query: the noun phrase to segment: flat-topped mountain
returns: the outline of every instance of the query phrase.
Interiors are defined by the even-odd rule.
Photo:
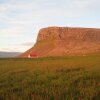
[[[84,55],[93,53],[97,53],[100,52],[100,29],[92,28],[80,28],[64,27],[46,27],[48,28],[44,28],[40,30],[37,38],[36,44],[31,49],[27,51],[23,54],[22,53],[21,57],[39,57],[54,56],[58,56],[75,55]]]

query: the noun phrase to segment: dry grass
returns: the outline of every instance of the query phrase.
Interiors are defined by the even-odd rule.
[[[29,59],[4,59],[0,59],[0,100],[99,100],[100,98],[100,55],[92,55],[88,56],[83,56],[63,57],[57,57],[53,58],[51,57],[47,58]]]

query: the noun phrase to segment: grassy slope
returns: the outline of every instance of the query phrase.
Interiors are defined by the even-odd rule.
[[[100,55],[92,55],[88,56],[83,56],[63,57],[57,57],[53,58],[51,57],[47,58],[29,59],[4,59],[0,59],[0,100],[99,100],[100,98]]]
[[[48,52],[52,50],[54,47],[55,46],[53,40],[51,41],[43,40],[45,41],[38,42],[30,49],[24,53],[19,56],[22,57],[28,57],[28,55],[33,53],[36,52],[38,56],[41,56],[41,54],[44,55],[48,54]]]

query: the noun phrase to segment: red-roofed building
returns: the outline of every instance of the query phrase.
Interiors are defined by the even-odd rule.
[[[28,55],[28,58],[37,58],[39,56],[35,53],[32,53]]]

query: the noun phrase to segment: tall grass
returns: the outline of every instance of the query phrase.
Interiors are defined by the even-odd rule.
[[[100,56],[98,55],[91,55],[89,56],[84,56],[62,57],[54,57],[56,58],[50,57],[46,58],[30,59],[17,59],[19,58],[11,59],[0,59],[0,100],[99,100],[100,98]]]

